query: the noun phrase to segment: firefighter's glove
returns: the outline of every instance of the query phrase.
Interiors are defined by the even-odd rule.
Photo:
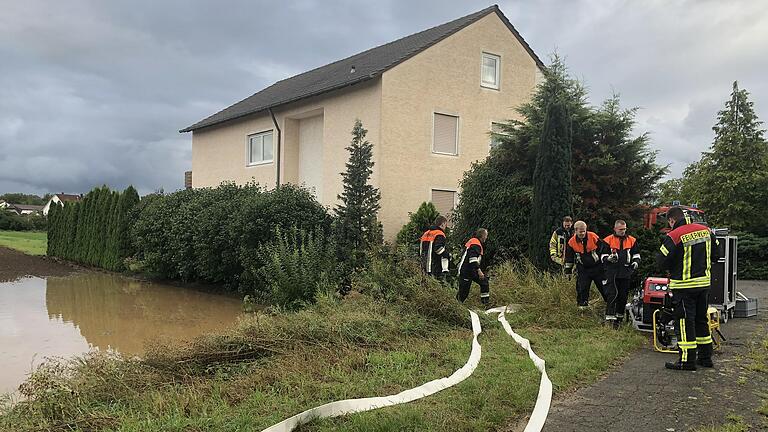
[[[608,256],[607,261],[614,263],[618,262],[618,255],[616,254],[612,254]]]

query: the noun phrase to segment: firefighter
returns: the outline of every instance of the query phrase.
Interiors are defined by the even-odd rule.
[[[603,250],[600,257],[604,267],[606,284],[603,286],[607,303],[605,317],[606,323],[611,323],[615,329],[620,326],[624,318],[626,302],[630,287],[630,279],[634,271],[638,268],[641,258],[636,238],[627,234],[627,226],[624,220],[616,220],[614,226],[614,234],[608,236],[603,239]]]
[[[446,229],[448,220],[445,216],[437,216],[433,224],[422,236],[420,240],[420,248],[419,253],[421,258],[422,270],[428,275],[434,276],[441,280],[445,280],[449,272],[449,265],[450,255],[447,251],[445,229]]]
[[[707,311],[708,305],[708,293],[711,281],[711,264],[719,258],[716,238],[706,226],[695,223],[688,223],[681,207],[673,207],[666,212],[671,231],[665,236],[656,259],[659,267],[669,272],[670,299],[673,307],[673,317],[678,345],[679,357],[676,362],[667,362],[664,367],[675,370],[696,370],[697,366],[713,367],[712,356],[712,339],[708,323]]]
[[[574,264],[577,272],[576,283],[577,302],[579,309],[585,309],[588,305],[590,286],[593,281],[600,294],[604,296],[603,291],[603,270],[599,256],[602,241],[598,235],[593,232],[587,230],[587,224],[583,221],[577,221],[574,225],[575,231],[575,235],[571,237],[566,246],[565,253],[565,272],[573,272]]]
[[[472,282],[476,282],[480,287],[480,295],[481,303],[485,305],[489,303],[490,297],[488,280],[481,268],[481,263],[484,250],[484,245],[488,237],[488,229],[480,228],[475,231],[475,236],[470,239],[465,245],[465,249],[459,264],[459,289],[457,294],[457,298],[460,302],[464,302],[468,296]]]
[[[572,220],[571,216],[565,216],[562,220],[562,226],[558,228],[553,232],[549,242],[549,251],[551,260],[561,267],[562,270],[564,263],[564,257],[565,245],[573,235]]]

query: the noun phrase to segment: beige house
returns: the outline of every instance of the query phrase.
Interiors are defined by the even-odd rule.
[[[442,213],[449,213],[457,203],[460,179],[472,162],[486,158],[492,145],[489,133],[497,123],[517,116],[513,108],[528,100],[544,65],[496,5],[478,12],[278,82],[179,132],[192,132],[192,188],[213,187],[224,181],[243,183],[253,180],[268,187],[286,183],[301,184],[311,189],[322,204],[333,207],[342,188],[341,175],[348,158],[347,146],[355,119],[359,118],[368,131],[367,138],[374,146],[374,171],[371,182],[381,190],[381,210],[379,214],[387,238],[392,238],[407,220],[408,214],[425,201],[433,201]]]

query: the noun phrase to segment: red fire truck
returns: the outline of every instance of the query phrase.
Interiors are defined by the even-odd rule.
[[[667,232],[670,230],[666,223],[666,212],[673,206],[661,206],[649,209],[644,216],[644,226],[647,230],[653,228],[658,221],[664,224],[661,232]],[[689,221],[692,222],[707,225],[706,218],[704,212],[695,205],[689,206],[681,206],[676,203],[672,205],[681,207]]]

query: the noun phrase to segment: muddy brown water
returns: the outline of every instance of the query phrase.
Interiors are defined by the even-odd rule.
[[[183,288],[135,280],[111,274],[91,272],[83,272],[61,277],[23,277],[13,280],[0,282],[0,393],[13,392],[32,369],[41,363],[47,357],[71,357],[93,350],[115,350],[125,355],[141,355],[146,344],[156,340],[173,341],[187,340],[205,333],[223,329],[235,323],[241,311],[241,303],[237,299]]]

